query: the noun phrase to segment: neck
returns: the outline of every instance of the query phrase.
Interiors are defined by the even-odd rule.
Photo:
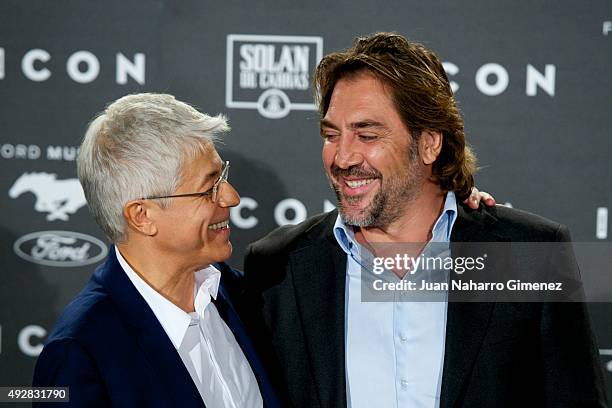
[[[440,215],[444,206],[446,194],[439,186],[432,183],[427,183],[423,188],[422,193],[413,201],[407,205],[401,217],[389,225],[381,227],[363,227],[355,230],[356,239],[362,244],[375,242],[378,243],[426,243],[431,239],[433,226]]]
[[[177,306],[186,312],[194,312],[194,307],[195,269],[186,266],[182,266],[171,257],[160,255],[158,251],[154,251],[146,245],[141,245],[133,240],[128,239],[127,243],[117,244],[119,251],[129,265],[146,283],[163,296]]]

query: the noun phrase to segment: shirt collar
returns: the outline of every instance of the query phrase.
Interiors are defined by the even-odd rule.
[[[192,320],[192,316],[181,309],[150,286],[135,272],[123,257],[117,247],[115,247],[115,253],[119,263],[132,283],[150,307],[159,322],[177,350],[180,346],[187,330]],[[195,273],[194,306],[199,318],[203,318],[205,309],[211,301],[211,297],[216,300],[221,275],[220,271],[211,265]]]
[[[198,271],[195,274],[194,303],[195,309],[201,319],[203,318],[205,309],[211,301],[211,298],[216,300],[220,283],[221,276],[221,272],[213,266],[211,265],[206,268]]]
[[[432,230],[432,241],[444,241],[449,242],[453,226],[457,216],[457,205],[455,196],[452,191],[447,191],[443,209],[441,214],[436,221]],[[349,255],[358,249],[359,245],[355,238],[353,227],[345,223],[339,213],[333,228],[333,232],[336,240],[342,249]]]
[[[443,209],[432,230],[432,242],[450,242],[451,233],[458,214],[456,198],[453,192],[449,191],[447,193]]]
[[[336,240],[340,246],[347,254],[351,254],[351,251],[359,245],[356,240],[354,235],[354,231],[352,226],[345,224],[339,212],[333,228],[333,232]]]

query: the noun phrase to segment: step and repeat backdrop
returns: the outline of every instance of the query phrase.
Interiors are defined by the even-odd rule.
[[[612,2],[606,0],[585,2],[507,1],[391,1],[374,4],[367,0],[288,2],[262,0],[256,2],[162,1],[128,0],[107,2],[4,0],[0,7],[0,385],[28,385],[43,341],[63,307],[77,293],[108,252],[108,242],[91,218],[76,175],[75,157],[87,123],[110,102],[126,94],[140,92],[168,92],[210,114],[226,113],[233,128],[219,147],[222,156],[232,162],[231,181],[243,198],[231,214],[234,267],[241,267],[245,246],[275,228],[333,208],[336,201],[322,170],[317,115],[312,99],[311,78],[318,60],[326,53],[348,47],[355,36],[380,31],[395,31],[429,46],[441,56],[465,118],[467,136],[479,157],[481,169],[476,179],[479,188],[492,192],[499,202],[533,212],[569,225],[575,242],[610,242],[608,214],[612,204]],[[612,396],[612,303],[590,304],[609,392]]]

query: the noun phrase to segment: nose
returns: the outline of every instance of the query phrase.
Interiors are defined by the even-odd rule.
[[[226,181],[219,184],[218,200],[217,204],[221,207],[233,207],[237,206],[240,202],[240,197],[237,191],[229,182],[230,181]]]
[[[336,154],[334,158],[334,161],[337,166],[343,169],[346,169],[352,166],[361,164],[363,161],[363,156],[361,152],[360,152],[356,143],[354,137],[347,135],[341,135],[336,147]]]

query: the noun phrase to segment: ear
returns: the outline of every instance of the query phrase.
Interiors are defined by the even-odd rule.
[[[152,236],[157,234],[157,227],[152,216],[153,212],[149,202],[137,200],[131,201],[126,204],[123,209],[123,214],[130,229],[147,236]]]
[[[426,165],[429,165],[435,162],[441,152],[442,146],[443,137],[441,132],[428,130],[424,130],[421,134],[419,141],[419,149],[423,163]]]

